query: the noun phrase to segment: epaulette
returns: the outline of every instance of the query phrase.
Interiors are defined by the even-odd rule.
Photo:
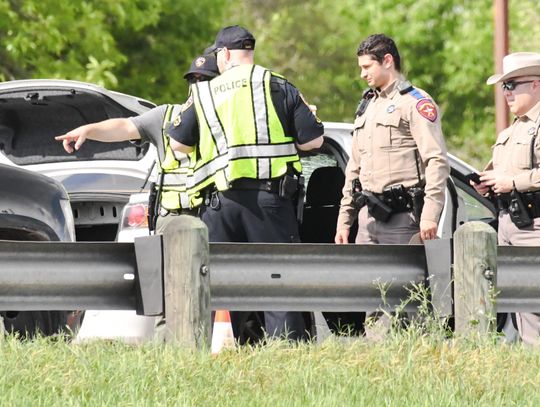
[[[403,95],[409,92],[414,89],[412,85],[409,81],[404,81],[400,83],[397,88],[400,94]]]
[[[408,92],[412,96],[419,100],[426,99],[428,98],[422,94],[422,93],[412,86],[412,84],[408,81],[402,81],[398,86],[398,90],[401,95],[407,94]]]

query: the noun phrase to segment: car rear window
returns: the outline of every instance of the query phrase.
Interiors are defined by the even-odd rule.
[[[129,142],[105,143],[88,140],[82,149],[69,155],[64,151],[62,144],[54,139],[55,136],[63,134],[79,126],[112,118],[128,117],[137,115],[111,99],[99,93],[62,90],[40,90],[35,92],[23,91],[0,94],[0,151],[15,164],[23,165],[82,160],[137,160],[142,159],[148,149],[148,144],[136,145]]]

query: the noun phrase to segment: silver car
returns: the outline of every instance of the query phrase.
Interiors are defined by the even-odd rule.
[[[81,125],[111,118],[136,116],[155,106],[151,103],[142,99],[107,90],[98,86],[82,82],[59,80],[20,80],[0,83],[0,162],[20,167],[49,176],[62,183],[69,194],[74,213],[77,241],[109,241],[115,240],[121,213],[131,194],[144,190],[146,177],[152,166],[156,155],[154,147],[148,144],[136,145],[129,142],[115,143],[101,143],[88,140],[84,149],[68,155],[54,137]]]
[[[0,159],[0,163],[7,161],[13,164],[46,174],[63,183],[69,194],[73,208],[78,240],[104,240],[133,241],[134,237],[148,234],[146,218],[148,199],[145,179],[155,177],[153,166],[156,156],[155,148],[147,144],[142,146],[128,142],[116,143],[103,143],[88,141],[83,149],[71,155],[65,153],[60,143],[53,138],[81,125],[110,118],[135,116],[154,107],[154,103],[82,82],[47,80],[10,81],[0,84],[0,127]],[[345,168],[350,153],[352,124],[326,122],[325,127],[325,141],[320,149],[302,153],[301,157],[306,183],[306,196],[304,204],[304,221],[300,228],[302,242],[333,243]],[[450,154],[451,176],[447,183],[446,200],[438,232],[439,237],[450,238],[458,225],[471,220],[482,220],[496,226],[496,210],[491,202],[478,194],[469,184],[465,176],[475,169]],[[154,319],[136,316],[130,312],[88,311],[79,336],[122,337],[136,339],[151,335]]]

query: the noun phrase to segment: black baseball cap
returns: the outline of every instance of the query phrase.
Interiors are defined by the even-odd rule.
[[[192,61],[189,71],[184,75],[184,79],[189,80],[191,76],[197,74],[205,76],[211,79],[219,75],[219,72],[215,55],[210,54],[206,55],[199,56]]]
[[[222,28],[218,33],[214,44],[210,48],[210,52],[213,52],[217,49],[225,47],[232,50],[238,49],[249,50],[254,50],[255,46],[255,38],[249,31],[242,27],[237,25]]]

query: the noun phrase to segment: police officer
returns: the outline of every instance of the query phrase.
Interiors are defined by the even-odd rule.
[[[351,226],[358,216],[358,231],[355,242],[365,244],[407,244],[418,231],[422,240],[435,238],[439,219],[444,203],[446,182],[449,175],[449,167],[446,148],[442,132],[438,108],[426,92],[411,85],[402,75],[400,55],[393,40],[382,33],[368,36],[360,45],[357,53],[361,76],[370,87],[360,104],[355,121],[350,158],[346,170],[346,178],[336,230],[335,242],[339,244],[348,243]]]
[[[505,56],[503,60],[503,73],[493,75],[486,81],[489,85],[500,83],[510,110],[516,117],[512,125],[499,134],[493,148],[492,161],[486,171],[480,173],[481,184],[470,183],[482,194],[489,194],[496,199],[499,211],[498,241],[500,245],[540,246],[540,143],[538,139],[540,124],[540,53],[519,52]],[[540,344],[540,314],[518,313],[517,318],[518,331],[524,343],[536,345]]]
[[[323,125],[310,110],[295,87],[282,77],[254,63],[255,37],[241,26],[228,26],[219,31],[216,38],[214,50],[221,75],[208,82],[192,85],[193,103],[181,114],[181,121],[169,129],[172,148],[198,157],[193,174],[188,179],[188,192],[193,204],[202,204],[201,218],[208,227],[210,242],[299,242],[299,236],[293,200],[297,196],[301,166],[297,150],[307,150],[320,147],[323,141]],[[280,336],[287,333],[291,339],[303,338],[305,327],[301,312],[264,312],[266,330],[269,335]],[[246,313],[231,312],[234,335],[238,338]]]
[[[86,139],[108,142],[114,142],[130,140],[139,140],[152,143],[157,147],[159,171],[158,181],[154,187],[152,194],[160,193],[158,199],[158,214],[156,229],[158,233],[162,232],[173,216],[166,215],[193,214],[189,209],[185,180],[189,171],[190,161],[187,155],[173,151],[169,145],[169,138],[166,134],[166,130],[171,122],[182,111],[182,105],[174,104],[158,106],[139,116],[128,118],[116,118],[81,126],[61,136],[57,136],[55,140],[61,140],[65,149],[69,154],[79,149]],[[215,55],[205,55],[194,58],[189,70],[183,77],[191,84],[200,81],[207,81],[219,75]]]

